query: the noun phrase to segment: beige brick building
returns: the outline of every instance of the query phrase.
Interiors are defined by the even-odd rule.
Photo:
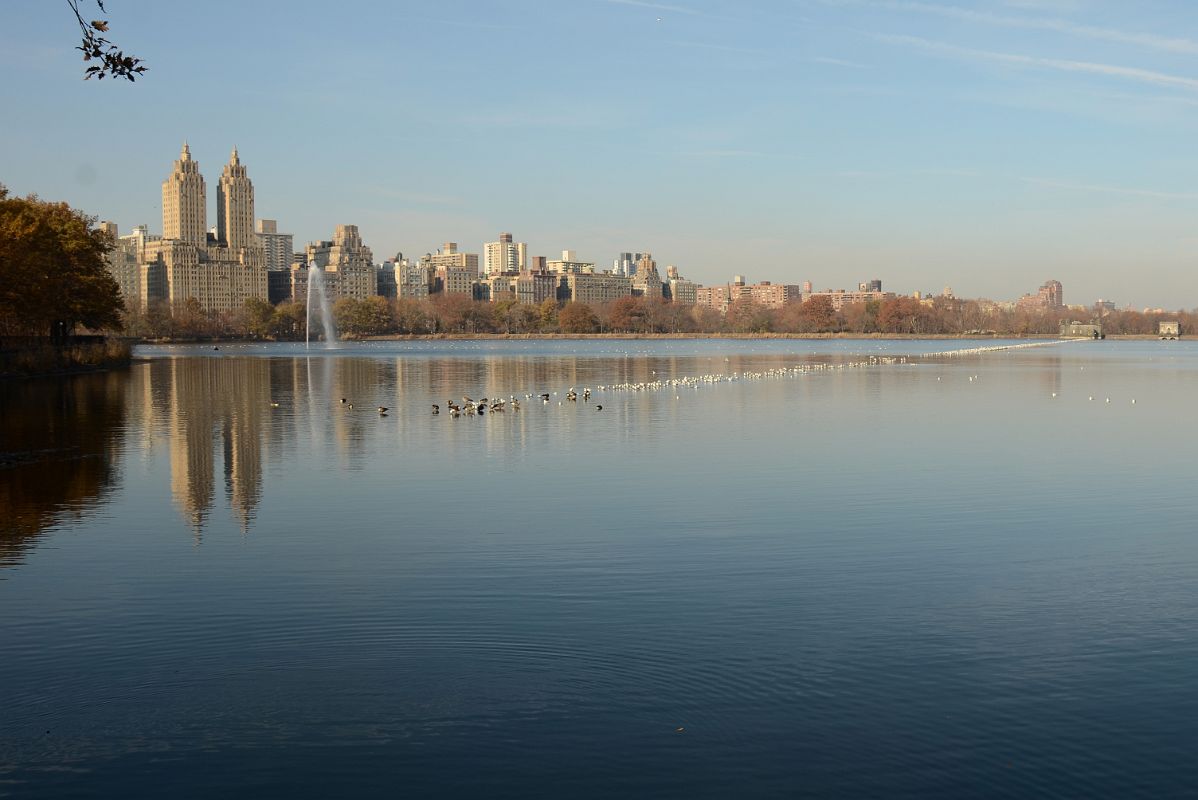
[[[377,277],[371,249],[363,243],[357,225],[336,225],[333,239],[308,243],[305,252],[306,264],[294,264],[291,268],[292,297],[298,302],[306,302],[308,271],[312,264],[322,270],[325,289],[331,301],[344,296],[362,300],[377,294]]]
[[[595,263],[578,261],[573,250],[563,250],[560,259],[547,261],[545,267],[548,272],[560,274],[589,274],[595,272]]]
[[[637,265],[636,274],[632,278],[632,290],[634,294],[650,299],[663,299],[663,285],[655,263],[650,253],[644,253]]]
[[[458,294],[473,295],[473,284],[479,279],[477,268],[457,266],[439,266],[434,273],[434,285],[435,291],[450,294]]]
[[[625,276],[605,272],[596,274],[567,274],[562,279],[565,297],[568,301],[597,305],[632,295],[632,280]]]
[[[254,211],[253,187],[235,149],[223,171],[218,188],[217,231],[215,237],[206,231],[206,188],[198,163],[191,158],[189,147],[185,143],[180,156],[162,187],[163,237],[157,241],[147,236],[130,246],[140,249],[139,294],[143,304],[160,299],[177,306],[194,299],[204,311],[229,311],[241,308],[250,297],[268,300],[264,250],[252,234]]]

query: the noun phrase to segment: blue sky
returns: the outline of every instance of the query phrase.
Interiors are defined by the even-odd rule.
[[[877,277],[895,291],[954,289],[960,295],[1011,299],[1052,277],[1063,281],[1067,302],[1193,308],[1198,298],[1198,4],[1176,0],[981,0],[975,3],[902,0],[680,0],[660,3],[629,0],[395,1],[107,0],[112,39],[151,69],[138,83],[82,82],[74,24],[65,2],[6,0],[0,14],[0,94],[7,117],[0,129],[0,180],[17,192],[62,199],[127,229],[142,222],[161,230],[160,185],[185,138],[206,175],[211,203],[219,170],[236,144],[256,186],[258,217],[275,218],[298,242],[330,237],[336,223],[357,223],[379,261],[397,251],[416,256],[452,239],[474,253],[504,230],[551,258],[564,248],[606,267],[620,250],[647,250],[699,282],[725,282],[731,275],[836,288]]]

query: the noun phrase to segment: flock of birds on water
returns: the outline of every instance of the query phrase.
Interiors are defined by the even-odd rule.
[[[792,378],[808,374],[878,366],[910,363],[910,356],[870,356],[863,360],[834,363],[809,363],[754,372],[720,373],[612,384],[598,385],[595,391],[606,392],[648,392],[669,389],[696,389],[717,384]],[[477,400],[464,395],[460,403],[450,399],[443,404],[448,417],[473,416],[521,411],[521,401],[514,394],[505,399],[481,397]],[[1061,344],[1073,340],[1054,340],[1026,343],[967,348],[920,354],[919,359],[949,358]],[[576,403],[581,399],[588,406],[592,395],[592,389],[586,386],[581,393],[571,386],[557,404]],[[526,393],[524,400],[549,405],[558,392]],[[342,396],[339,403],[350,411],[355,410],[355,404]],[[387,417],[390,408],[380,405],[375,408],[380,417]],[[431,406],[431,413],[438,416],[442,413],[442,405],[434,402]],[[596,412],[603,411],[604,405],[596,403],[593,407]],[[971,383],[979,379],[980,375],[971,375],[968,379]],[[279,402],[270,402],[271,407],[279,407]],[[682,396],[675,394],[675,400],[680,400]]]
[[[450,416],[457,417],[463,414],[476,415],[504,412],[509,408],[513,411],[519,411],[521,407],[519,399],[512,395],[507,400],[482,398],[476,401],[467,396],[463,396],[461,405],[451,400],[446,401],[446,408]],[[543,404],[549,404],[552,394],[547,393],[527,394],[525,400],[539,399]],[[565,401],[577,402],[580,396],[575,389],[571,388],[566,392]],[[589,387],[583,390],[582,397],[584,403],[588,403],[592,394]],[[442,407],[438,404],[432,404],[432,414],[439,415]],[[602,412],[603,406],[596,403],[594,409]]]

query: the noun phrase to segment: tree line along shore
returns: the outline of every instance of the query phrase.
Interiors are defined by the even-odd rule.
[[[1095,319],[1093,313],[1070,309],[1006,309],[984,301],[940,297],[926,301],[905,297],[845,306],[837,311],[825,296],[772,309],[744,301],[733,303],[725,314],[705,306],[689,306],[638,297],[624,297],[602,305],[547,300],[539,305],[476,301],[464,295],[440,295],[429,299],[341,298],[333,305],[332,316],[338,338],[427,337],[672,336],[720,336],[824,338],[1056,336],[1063,321]],[[125,312],[125,335],[147,341],[225,339],[296,341],[308,336],[306,307],[298,303],[271,304],[253,299],[234,312],[208,313],[192,302],[173,309],[163,303]],[[1117,336],[1154,336],[1161,320],[1179,320],[1183,335],[1198,326],[1198,310],[1165,314],[1105,310],[1100,318],[1105,333]],[[314,314],[311,339],[324,335]]]
[[[509,300],[482,302],[462,294],[438,294],[428,298],[338,298],[332,309],[336,336],[348,338],[395,337],[573,336],[930,337],[1057,335],[1063,321],[1100,321],[1106,334],[1117,336],[1152,336],[1163,319],[1178,321],[1182,335],[1193,333],[1198,322],[1198,310],[1171,313],[1012,307],[981,300],[899,297],[835,307],[825,294],[775,308],[740,299],[724,310],[629,295],[601,305],[547,299],[536,305]],[[132,341],[259,340],[292,341],[328,335],[320,329],[309,332],[307,308],[292,301],[275,306],[255,297],[233,311],[206,311],[193,298],[181,303],[125,304],[104,259],[114,245],[110,234],[95,227],[95,219],[65,204],[43,201],[34,196],[14,197],[0,184],[0,377],[103,369],[130,363]]]

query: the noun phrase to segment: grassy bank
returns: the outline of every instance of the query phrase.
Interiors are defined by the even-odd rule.
[[[132,358],[132,346],[126,341],[110,339],[105,341],[77,343],[60,346],[48,344],[28,344],[0,349],[0,378],[25,377],[97,371],[128,366]]]

